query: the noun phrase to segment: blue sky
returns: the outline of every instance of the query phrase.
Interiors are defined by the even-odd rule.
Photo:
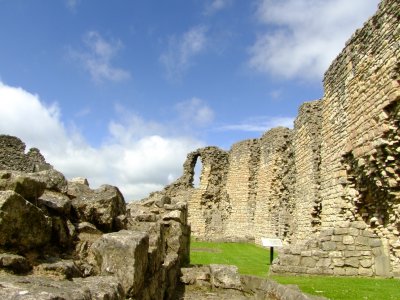
[[[266,130],[279,125],[290,127],[301,102],[321,98],[323,74],[331,62],[344,46],[345,41],[377,10],[378,0],[167,0],[163,1],[127,0],[109,1],[103,0],[0,0],[0,34],[2,42],[0,49],[0,133],[16,135],[23,139],[29,147],[39,147],[47,160],[68,177],[85,176],[94,188],[103,182],[119,186],[127,200],[138,199],[161,188],[181,175],[182,164],[188,152],[207,145],[214,145],[228,150],[232,144],[244,139],[258,137]]]

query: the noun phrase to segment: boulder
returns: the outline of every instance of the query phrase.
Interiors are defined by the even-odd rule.
[[[137,296],[140,292],[144,283],[148,261],[149,237],[145,233],[123,230],[118,232],[105,234],[91,245],[89,256],[89,260],[95,267],[98,275],[107,276],[115,276],[119,279],[126,294],[131,297]]]
[[[95,190],[89,189],[86,185],[75,183],[69,185],[68,191],[74,193],[75,198],[72,199],[72,208],[78,220],[89,222],[97,226],[101,230],[105,232],[111,232],[120,229],[120,223],[117,217],[126,213],[126,208],[124,199],[118,188],[108,185],[103,185]]]
[[[40,181],[36,178],[29,175],[29,173],[24,173],[16,171],[0,171],[0,191],[13,191],[19,194],[24,198],[32,203],[36,203],[37,199],[42,195],[46,187],[44,183]]]
[[[68,183],[66,179],[62,173],[54,169],[47,169],[49,170],[44,170],[39,172],[29,173],[29,176],[34,179],[44,184],[46,189],[49,190],[56,191],[62,193],[66,193],[67,191],[67,187]]]
[[[226,265],[210,264],[211,278],[211,283],[214,287],[228,289],[236,289],[240,290],[242,286],[241,283],[240,276],[238,272],[238,267],[231,265]]]
[[[5,269],[12,272],[16,274],[20,274],[28,272],[31,268],[28,261],[25,257],[18,255],[7,253],[1,253],[0,256],[0,267],[1,269]]]
[[[64,216],[68,216],[70,214],[71,206],[71,201],[66,195],[56,192],[49,190],[45,190],[43,194],[39,197],[37,202],[39,206],[43,206],[51,210],[51,211]]]
[[[51,238],[51,219],[45,216],[42,210],[27,201],[18,194],[12,191],[0,191],[0,247],[9,247],[23,250],[26,249],[31,249],[43,246],[49,242]]]

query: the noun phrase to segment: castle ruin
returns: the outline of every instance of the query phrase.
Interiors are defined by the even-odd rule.
[[[365,23],[362,29],[357,30],[326,72],[324,79],[324,94],[322,99],[304,103],[300,108],[293,129],[275,128],[265,133],[261,138],[243,141],[236,144],[227,152],[215,147],[206,147],[189,154],[184,166],[183,176],[162,191],[167,195],[188,200],[189,216],[193,236],[201,239],[233,241],[251,240],[260,245],[262,237],[281,238],[286,245],[272,268],[272,272],[362,276],[400,276],[400,62],[400,2],[396,0],[382,0],[376,14]],[[194,167],[199,159],[202,163],[201,179],[199,188],[193,188]]]

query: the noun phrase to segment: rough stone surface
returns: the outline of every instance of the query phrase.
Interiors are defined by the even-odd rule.
[[[28,249],[45,246],[51,240],[51,221],[40,209],[24,199],[18,194],[12,191],[0,192],[0,247],[9,248],[19,250]]]
[[[143,287],[145,279],[145,273],[148,263],[148,253],[149,244],[148,235],[144,233],[124,230],[118,232],[106,234],[92,244],[89,255],[93,255],[94,263],[96,267],[96,274],[103,276],[117,276],[121,283],[126,294],[131,297],[137,297]]]
[[[125,203],[123,197],[118,188],[108,185],[103,185],[96,190],[92,190],[83,184],[79,184],[88,188],[83,190],[83,193],[72,199],[72,208],[78,219],[92,223],[105,232],[109,232],[120,229],[116,220],[117,217],[126,213]],[[78,185],[78,183],[74,184]]]
[[[173,299],[180,273],[180,268],[189,261],[190,228],[187,224],[187,201],[181,197],[177,199],[163,195],[151,201],[131,203],[126,210],[126,204],[118,188],[106,185],[92,191],[85,179],[67,181],[61,173],[51,168],[40,158],[38,150],[31,151],[28,158],[23,152],[24,144],[17,138],[0,136],[0,147],[7,141],[6,149],[0,148],[0,299],[81,299],[87,300],[94,299],[113,300],[131,298],[147,300],[154,299]],[[39,161],[50,168],[37,167]],[[31,168],[30,159],[34,160],[35,166]]]

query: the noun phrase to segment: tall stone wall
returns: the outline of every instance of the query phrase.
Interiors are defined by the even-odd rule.
[[[227,178],[227,182],[225,187],[231,203],[231,211],[228,220],[225,236],[235,240],[244,240],[254,238],[252,232],[254,216],[254,209],[256,204],[255,191],[257,183],[256,178],[256,174],[259,163],[259,157],[260,145],[259,140],[248,140],[235,144],[229,152],[229,164]]]
[[[261,147],[259,161],[259,167],[257,171],[257,185],[255,188],[256,199],[254,220],[251,231],[255,236],[256,243],[261,244],[261,237],[279,237],[286,240],[288,239],[293,225],[292,214],[294,206],[293,197],[293,178],[294,173],[292,141],[292,131],[286,128],[275,128],[265,133],[260,140]]]
[[[203,167],[200,188],[192,188],[194,162],[190,155],[184,166],[192,166],[184,171],[185,185],[179,178],[178,183],[166,188],[165,193],[189,192],[189,218],[194,236],[207,239],[237,240],[246,239],[260,243],[262,237],[280,237],[288,247],[284,249],[272,270],[278,272],[311,273],[315,274],[400,276],[400,133],[399,129],[400,117],[400,22],[399,18],[400,4],[398,0],[382,0],[376,14],[369,20],[351,38],[325,74],[324,83],[324,94],[321,100],[304,103],[300,108],[293,130],[279,128],[268,131],[260,139],[248,140],[235,144],[230,151],[199,149],[195,154],[203,160]]]
[[[321,162],[320,151],[322,139],[321,136],[321,116],[322,102],[318,100],[311,102],[307,102],[302,105],[299,110],[299,114],[294,123],[294,134],[293,141],[295,172],[294,197],[296,206],[293,215],[295,226],[294,233],[294,240],[304,240],[310,233],[319,231],[321,224],[321,220],[320,216],[322,207],[319,186],[320,188],[320,166]]]
[[[321,104],[321,133],[319,178],[320,183],[316,182],[319,192],[309,200],[320,203],[315,214],[320,219],[311,239],[306,239],[305,230],[307,221],[293,233],[298,236],[297,243],[283,251],[278,262],[272,269],[278,272],[373,276],[400,276],[400,245],[399,234],[400,200],[399,135],[400,67],[399,20],[400,2],[391,0],[385,0],[380,3],[378,12],[355,33],[325,74],[324,85],[325,92]],[[308,170],[310,175],[313,169],[305,168],[300,174]],[[297,183],[302,178],[296,177]],[[304,198],[295,200],[301,202]]]

